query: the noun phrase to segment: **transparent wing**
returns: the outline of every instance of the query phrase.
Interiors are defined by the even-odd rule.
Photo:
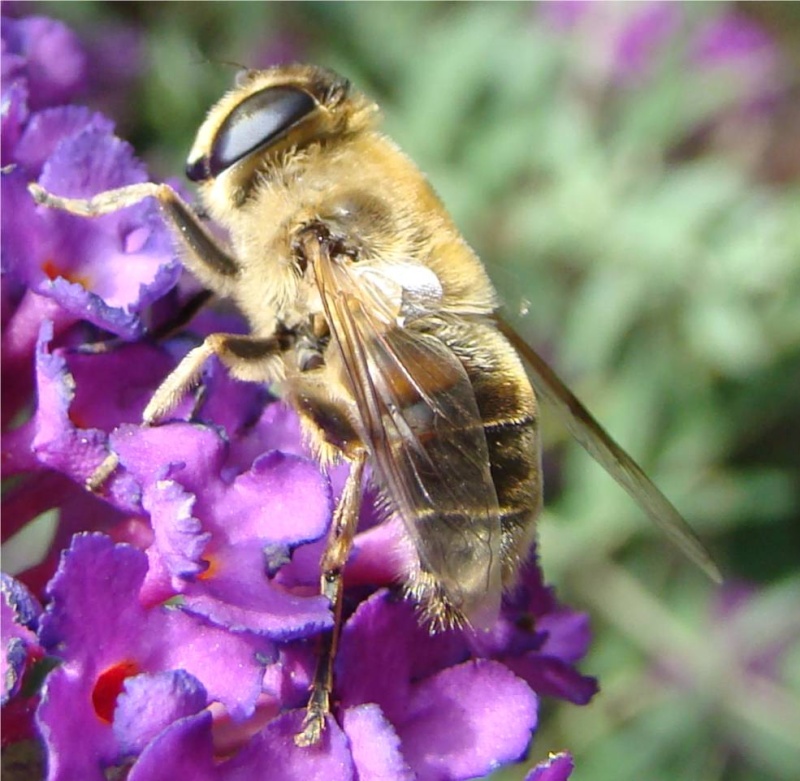
[[[436,589],[457,617],[464,617],[476,626],[491,623],[499,608],[501,588],[500,516],[483,426],[469,378],[457,357],[436,336],[404,328],[386,316],[392,309],[391,301],[381,301],[382,291],[329,257],[323,242],[312,259],[325,313],[359,412],[363,438],[394,508],[399,511],[418,550],[422,571],[433,576]]]
[[[717,566],[695,533],[676,509],[629,455],[614,441],[537,352],[507,323],[498,317],[498,324],[502,332],[528,364],[535,389],[540,397],[546,400],[557,410],[570,433],[597,462],[617,481],[673,543],[715,582],[722,583],[722,576]]]

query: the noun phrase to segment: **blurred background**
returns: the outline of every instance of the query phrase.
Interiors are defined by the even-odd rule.
[[[541,522],[540,552],[544,570],[564,601],[591,614],[596,639],[582,669],[599,677],[602,691],[587,708],[546,702],[527,765],[497,773],[495,779],[520,779],[531,762],[563,748],[575,753],[575,781],[797,779],[800,775],[800,308],[800,5],[792,3],[221,3],[42,3],[6,4],[14,14],[43,13],[71,23],[92,53],[94,85],[85,102],[107,113],[148,162],[154,179],[180,175],[195,130],[207,109],[232,81],[238,63],[252,68],[297,59],[334,67],[380,102],[386,129],[426,172],[491,273],[511,319],[676,504],[712,550],[729,581],[716,588],[659,537],[627,496],[572,442],[545,407],[547,507]]]

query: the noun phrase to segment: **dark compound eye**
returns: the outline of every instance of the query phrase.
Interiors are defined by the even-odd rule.
[[[227,117],[217,133],[209,156],[187,165],[187,177],[194,182],[216,176],[244,157],[278,139],[317,107],[314,99],[304,91],[290,87],[270,87],[255,93],[239,104]]]

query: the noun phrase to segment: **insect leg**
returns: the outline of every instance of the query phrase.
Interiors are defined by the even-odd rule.
[[[291,347],[293,338],[291,334],[284,332],[265,338],[236,334],[210,334],[201,345],[191,350],[161,384],[144,410],[143,423],[150,426],[172,409],[183,394],[197,383],[204,364],[211,356],[216,355],[235,377],[244,381],[263,382],[270,381],[276,370],[276,361],[280,354]]]
[[[193,295],[170,317],[156,328],[150,330],[150,337],[157,341],[169,338],[190,322],[198,312],[212,300],[215,295],[212,291],[205,289]]]
[[[325,727],[325,718],[330,709],[330,698],[333,687],[333,666],[340,636],[342,615],[343,572],[355,533],[360,509],[366,452],[361,451],[352,459],[350,471],[334,515],[325,551],[321,561],[321,592],[332,603],[334,615],[334,627],[323,638],[322,647],[318,660],[302,731],[295,736],[295,744],[302,747],[317,744]]]
[[[268,338],[261,338],[237,334],[213,334],[207,337],[200,346],[190,351],[173,371],[169,374],[156,391],[143,412],[143,424],[149,426],[165,416],[177,403],[182,395],[197,383],[205,361],[213,355],[217,356],[235,377],[251,381],[268,381],[275,368],[275,362],[281,353],[292,345],[292,335],[283,332]],[[119,464],[118,456],[112,451],[93,473],[86,479],[85,486],[89,491],[97,493]]]
[[[53,195],[34,182],[28,188],[35,201],[45,206],[85,217],[94,217],[114,212],[136,204],[149,197],[156,199],[168,224],[184,250],[184,263],[198,278],[202,283],[221,295],[227,295],[238,271],[237,263],[202,223],[201,219],[173,188],[166,184],[142,183],[107,191],[87,199],[74,199]]]

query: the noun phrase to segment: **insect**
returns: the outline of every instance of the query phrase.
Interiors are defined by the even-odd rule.
[[[371,465],[387,505],[402,517],[419,559],[406,574],[406,589],[434,630],[468,624],[480,630],[494,622],[503,590],[510,589],[533,540],[542,498],[537,401],[520,356],[527,361],[538,392],[561,412],[572,434],[615,477],[684,552],[716,580],[720,574],[685,521],[632,460],[609,437],[539,356],[496,315],[497,297],[481,262],[463,239],[423,174],[378,127],[378,107],[338,74],[318,67],[295,65],[244,73],[237,85],[214,106],[199,129],[187,163],[187,177],[196,183],[204,210],[229,233],[229,246],[224,246],[174,190],[164,184],[136,184],[83,200],[60,198],[31,185],[37,202],[86,216],[100,215],[155,196],[182,249],[185,264],[210,291],[234,301],[250,323],[250,335],[214,334],[190,352],[160,386],[144,411],[144,423],[155,424],[198,379],[205,361],[215,354],[237,379],[274,384],[298,412],[308,441],[322,462],[348,461],[350,469],[321,564],[321,589],[341,613],[342,574],[356,527],[367,463]],[[320,738],[332,688],[332,661],[338,637],[338,620],[321,656],[299,745],[312,744]]]

